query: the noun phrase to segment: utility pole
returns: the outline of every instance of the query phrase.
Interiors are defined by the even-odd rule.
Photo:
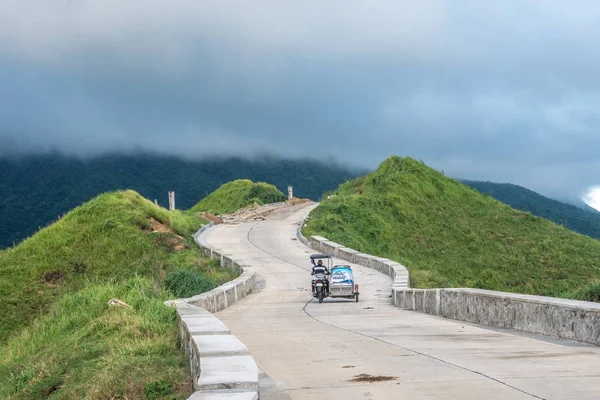
[[[292,186],[288,186],[288,200],[290,200],[291,201],[293,197],[293,190]]]
[[[175,193],[174,191],[170,191],[169,194],[169,210],[175,210]]]

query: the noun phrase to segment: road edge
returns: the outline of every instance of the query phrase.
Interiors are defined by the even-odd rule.
[[[256,283],[256,275],[253,268],[239,260],[234,260],[229,254],[225,254],[219,249],[209,245],[202,239],[202,235],[216,224],[212,222],[200,228],[194,235],[194,240],[206,258],[219,259],[221,267],[234,269],[239,272],[239,277],[208,292],[187,298],[166,301],[165,305],[176,308],[181,346],[188,357],[193,382],[194,392],[187,400],[206,400],[227,398],[234,400],[259,400],[259,379],[258,366],[246,347],[213,313],[223,310],[244,298],[254,291]]]

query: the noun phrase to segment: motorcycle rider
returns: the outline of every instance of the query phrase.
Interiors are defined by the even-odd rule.
[[[318,260],[318,261],[317,265],[314,265],[312,269],[311,275],[322,274],[326,275],[325,276],[324,283],[326,292],[329,293],[329,280],[328,275],[329,277],[330,273],[327,267],[323,264],[322,260]]]

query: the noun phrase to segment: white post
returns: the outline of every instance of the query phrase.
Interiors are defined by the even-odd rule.
[[[157,199],[154,199],[154,204],[157,205],[158,205]]]
[[[170,191],[169,194],[169,210],[175,210],[175,192]]]
[[[293,190],[292,186],[288,186],[288,200],[292,200],[293,196]]]

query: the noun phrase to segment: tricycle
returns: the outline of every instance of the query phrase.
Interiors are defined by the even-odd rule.
[[[358,284],[355,285],[352,268],[348,265],[336,265],[332,267],[333,259],[331,255],[327,254],[314,254],[310,256],[313,267],[311,275],[313,275],[312,284],[312,295],[322,303],[324,298],[330,297],[335,298],[353,298],[358,302],[359,295]],[[327,265],[323,265],[323,260],[327,260]],[[317,264],[314,260],[318,260]]]

